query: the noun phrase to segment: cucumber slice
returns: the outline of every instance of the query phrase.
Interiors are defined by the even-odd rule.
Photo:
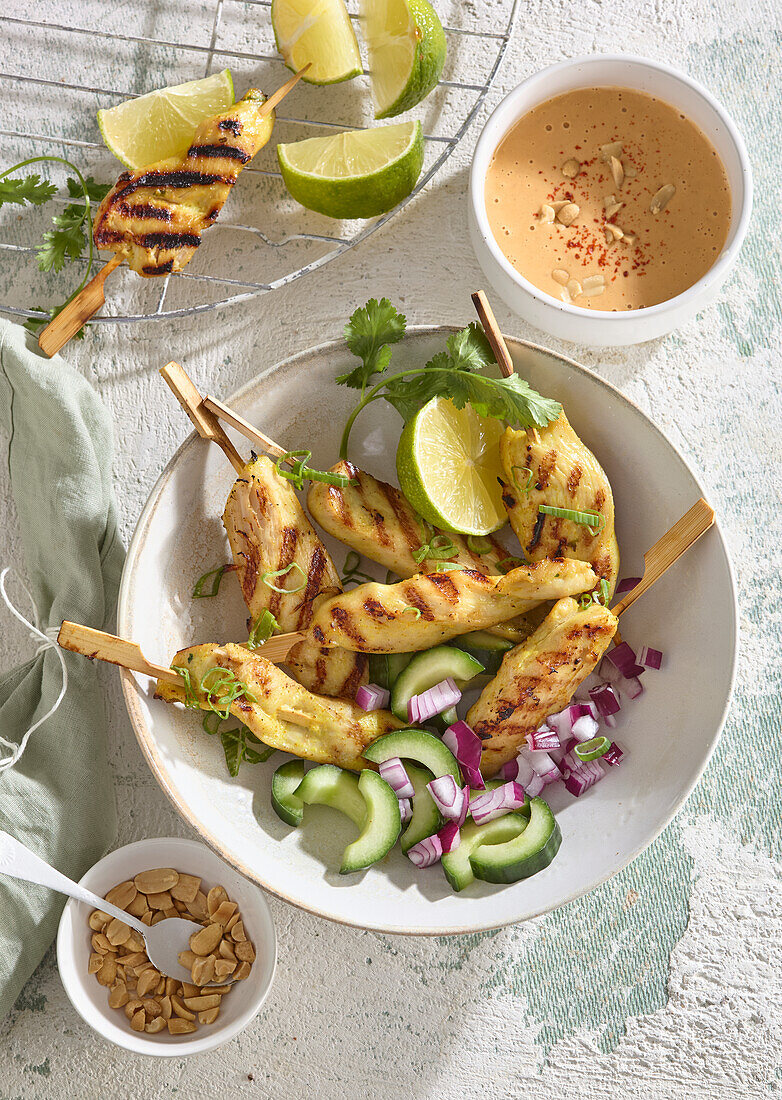
[[[295,792],[303,780],[305,772],[305,765],[303,760],[296,759],[286,762],[276,769],[272,777],[271,788],[271,800],[272,806],[277,815],[286,823],[295,827],[299,826],[303,819],[303,808],[304,804]]]
[[[545,801],[536,797],[530,801],[530,820],[526,829],[518,836],[501,843],[481,847],[470,854],[469,859],[474,876],[483,880],[498,883],[512,883],[538,873],[551,863],[560,847],[562,839],[561,831],[551,810]]]
[[[397,840],[401,829],[401,819],[398,800],[390,786],[376,773],[368,769],[363,771],[359,777],[352,773],[332,765],[320,765],[307,772],[294,794],[305,804],[322,804],[340,810],[354,822],[361,831],[359,837],[344,850],[340,873],[345,874],[364,869],[385,856]]]
[[[521,811],[507,814],[481,825],[469,820],[461,828],[459,846],[453,851],[442,856],[441,861],[445,876],[454,891],[459,892],[472,883],[476,877],[471,864],[472,853],[481,846],[486,846],[487,850],[492,845],[511,842],[527,828],[527,817]]]
[[[401,848],[405,853],[414,845],[438,831],[442,824],[442,819],[438,809],[426,786],[433,777],[430,771],[416,767],[408,763],[405,768],[415,792],[412,798],[412,815],[401,837]]]
[[[418,729],[400,729],[381,736],[363,750],[363,756],[368,760],[377,764],[396,757],[409,759],[421,764],[432,772],[436,778],[450,773],[461,786],[461,776],[457,761],[445,744],[432,734]],[[312,775],[311,771],[305,779]]]
[[[451,646],[440,646],[414,655],[392,685],[391,706],[392,713],[402,721],[408,721],[408,703],[411,697],[421,693],[450,677],[461,687],[485,670],[484,666],[473,656],[464,650]]]
[[[415,654],[412,653],[396,653],[385,655],[388,672],[389,688],[393,688],[398,677],[410,662]],[[403,721],[407,720],[405,715]]]
[[[389,689],[390,685],[387,662],[385,654],[369,654],[368,670],[369,676],[369,682],[377,685],[385,689]]]
[[[344,849],[340,874],[345,874],[365,869],[384,857],[397,841],[401,830],[401,819],[399,802],[391,786],[372,770],[366,769],[359,774],[358,787],[366,806],[364,826],[358,838]]]
[[[496,635],[488,631],[479,630],[465,634],[453,640],[453,644],[460,646],[462,642],[471,651],[476,649],[481,651],[503,653],[514,647],[514,642]]]

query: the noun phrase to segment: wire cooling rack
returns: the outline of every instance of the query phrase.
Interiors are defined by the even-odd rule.
[[[495,0],[478,8],[461,0],[435,0],[445,28],[449,56],[440,84],[412,116],[423,120],[426,153],[423,172],[412,194],[392,211],[368,222],[336,222],[302,209],[286,194],[274,155],[275,143],[372,124],[368,77],[324,88],[300,84],[281,106],[272,141],[243,173],[219,222],[211,229],[185,272],[145,281],[122,267],[112,278],[107,305],[95,322],[112,323],[189,316],[277,289],[328,263],[387,224],[436,174],[460,142],[481,105],[502,60],[512,30],[519,0]],[[130,6],[104,0],[38,0],[32,10],[27,0],[3,0],[0,93],[4,106],[0,135],[4,138],[1,170],[26,157],[48,154],[63,156],[102,182],[112,182],[121,170],[99,139],[96,110],[161,86],[204,76],[228,66],[232,71],[238,99],[250,85],[270,93],[289,76],[275,48],[268,0],[137,0]],[[34,251],[52,211],[4,207],[0,221],[0,310],[17,316],[42,317],[45,306],[62,299],[67,270],[57,278],[38,274]],[[46,174],[61,183],[67,173],[47,170]]]

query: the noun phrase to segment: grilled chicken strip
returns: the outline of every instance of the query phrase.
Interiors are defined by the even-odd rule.
[[[274,111],[264,116],[260,109],[267,98],[258,89],[250,89],[241,101],[200,125],[184,158],[170,158],[137,170],[122,173],[114,187],[101,203],[94,222],[93,236],[96,247],[119,253],[137,273],[146,278],[183,270],[200,244],[202,232],[215,222],[241,170],[270,139],[274,123]]]
[[[541,625],[527,641],[506,653],[499,671],[486,687],[467,715],[467,722],[483,740],[481,768],[485,776],[491,776],[505,763],[514,758],[525,743],[526,735],[539,727],[547,716],[564,708],[578,687],[594,669],[617,629],[617,620],[610,610],[595,602],[583,611],[573,598],[563,598],[558,601]]]
[[[306,630],[312,617],[314,600],[342,592],[340,579],[325,548],[310,524],[289,481],[279,475],[272,461],[259,456],[249,463],[232,488],[223,517],[244,598],[255,622],[266,608],[273,614],[282,632]],[[368,660],[365,655],[338,648],[325,648],[308,640],[300,643],[289,654],[286,663],[298,680],[310,690],[331,696],[354,698],[358,688],[368,677]],[[283,569],[294,566],[286,576],[268,577],[270,583],[281,589],[301,589],[294,592],[277,592],[261,579],[263,574]]]
[[[577,436],[562,411],[557,420],[545,427],[520,432],[508,427],[500,441],[500,455],[507,482],[503,483],[503,499],[512,527],[527,555],[534,561],[560,556],[589,562],[598,578],[606,578],[611,598],[618,578],[619,554],[614,525],[614,507],[611,487],[603,470],[592,453]],[[541,504],[574,510],[597,512],[606,522],[595,536],[587,526],[538,512]],[[529,491],[522,490],[529,476],[526,471],[532,472]]]
[[[498,562],[509,561],[510,553],[498,540],[490,536],[476,542],[490,545],[486,554],[479,554],[471,549],[465,536],[445,532],[424,523],[402,493],[392,485],[377,479],[343,459],[332,468],[332,472],[343,474],[358,483],[340,487],[314,482],[308,491],[307,505],[315,521],[329,534],[363,555],[402,577],[411,577],[433,566],[437,559],[430,558],[417,562],[414,555],[427,541],[438,536],[453,543],[456,551],[447,560],[486,574],[499,574]],[[518,641],[528,632],[509,622],[493,628],[497,634]],[[538,600],[528,600],[517,614],[522,614],[537,604]]]
[[[424,650],[465,632],[486,628],[509,618],[531,598],[548,599],[590,590],[595,585],[595,575],[587,563],[559,558],[514,569],[504,576],[489,576],[471,569],[421,574],[394,584],[368,583],[325,601],[315,610],[310,629],[317,643],[376,653],[408,652]]]
[[[200,686],[210,669],[226,669],[247,688],[230,705],[230,713],[243,723],[266,745],[318,763],[329,763],[356,771],[369,766],[361,757],[362,750],[379,736],[403,725],[390,712],[378,710],[367,713],[354,704],[321,696],[310,692],[266,659],[240,645],[229,643],[224,645],[204,644],[181,650],[171,664],[188,670],[193,694],[202,710],[210,710],[205,691]],[[169,702],[187,702],[186,688],[158,680],[156,696]],[[213,673],[206,682],[205,689],[214,687],[216,696],[226,688],[218,684],[219,676]]]

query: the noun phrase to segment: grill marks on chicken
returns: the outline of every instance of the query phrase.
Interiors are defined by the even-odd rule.
[[[254,622],[267,608],[274,616],[282,633],[308,629],[316,600],[341,592],[340,578],[325,548],[310,524],[289,481],[279,475],[272,461],[259,456],[249,463],[230,491],[223,518],[244,598]],[[327,695],[353,697],[368,675],[368,660],[365,655],[337,648],[327,648],[308,639],[293,648],[285,661],[301,683],[310,689]],[[277,592],[262,580],[262,576],[290,566],[298,566],[283,576],[268,579],[279,589],[299,588],[303,577],[305,586],[297,592]]]
[[[402,577],[412,577],[434,559],[417,562],[413,555],[429,538],[421,519],[400,491],[388,483],[379,480],[344,459],[332,467],[332,472],[345,475],[358,484],[339,487],[314,482],[308,492],[307,505],[315,521],[331,535],[360,553]],[[509,558],[509,552],[499,541],[489,536],[490,551],[482,556],[470,550],[466,537],[432,528],[433,535],[440,535],[451,540],[456,552],[448,559],[470,569],[476,569],[486,573],[498,573],[497,562]]]
[[[462,633],[486,628],[510,618],[531,600],[553,599],[590,590],[596,583],[595,574],[586,562],[560,558],[518,567],[504,576],[490,576],[473,569],[456,570],[445,573],[420,574],[392,585],[369,583],[324,601],[315,611],[310,628],[311,635],[318,644],[379,653],[421,651]]]
[[[201,235],[217,218],[241,170],[268,141],[274,124],[274,112],[263,115],[260,110],[266,98],[258,89],[250,89],[240,102],[200,125],[190,148],[182,159],[171,158],[132,172],[124,172],[98,209],[93,228],[94,243],[100,249],[109,249],[120,254],[136,272],[147,278],[182,270],[201,243]]]
[[[363,749],[379,736],[403,725],[390,712],[379,710],[367,713],[353,703],[326,697],[310,692],[269,661],[240,645],[229,643],[224,645],[204,644],[181,650],[174,659],[173,664],[188,669],[195,694],[203,710],[210,710],[205,694],[198,687],[211,668],[226,668],[247,687],[247,692],[237,697],[230,706],[230,713],[244,724],[266,745],[318,763],[329,763],[356,771],[369,766],[362,758]],[[185,687],[158,680],[156,696],[169,702],[186,702]]]
[[[523,643],[506,653],[499,671],[467,714],[466,721],[484,741],[481,768],[485,776],[491,776],[505,763],[515,757],[527,734],[538,728],[547,716],[564,708],[578,687],[593,670],[605,651],[618,626],[617,619],[609,609],[594,603],[583,611],[572,597],[559,600],[535,632]]]
[[[546,427],[521,431],[507,428],[500,442],[500,455],[507,481],[502,484],[502,497],[512,527],[527,555],[534,561],[557,556],[582,560],[590,563],[597,577],[608,580],[611,596],[618,578],[619,554],[615,531],[613,495],[607,477],[593,454],[578,437],[562,411],[558,419]],[[586,526],[538,512],[541,504],[581,511],[597,512],[605,519],[605,526],[594,536]],[[527,469],[533,473],[529,491],[521,491],[515,483],[524,484]]]

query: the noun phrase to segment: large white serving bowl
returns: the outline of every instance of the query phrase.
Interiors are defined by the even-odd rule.
[[[664,650],[665,670],[645,675],[646,693],[622,713],[615,737],[628,749],[625,763],[579,800],[556,785],[546,791],[564,834],[561,850],[548,869],[528,880],[506,888],[477,883],[459,895],[452,893],[438,865],[421,872],[396,847],[384,861],[361,875],[339,876],[339,854],[356,830],[334,810],[309,806],[303,827],[291,829],[274,815],[269,796],[271,773],[285,757],[278,753],[267,764],[243,765],[237,779],[229,779],[218,739],[204,734],[198,714],[154,700],[149,679],[123,671],[124,696],[139,743],[156,777],[180,813],[224,859],[275,894],[311,912],[349,925],[393,933],[454,934],[502,926],[547,912],[596,887],[639,854],[667,824],[701,775],[719,736],[731,695],[737,644],[737,613],[731,564],[717,525],[621,620],[624,638]],[[121,587],[118,618],[120,635],[138,642],[149,659],[168,665],[177,649],[193,643],[246,639],[246,612],[234,577],[226,575],[216,599],[191,600],[194,579],[231,557],[220,519],[235,474],[219,450],[192,434],[174,455],[150,495],[130,546]],[[574,428],[597,455],[612,482],[624,576],[641,574],[644,553],[703,493],[685,461],[644,413],[604,380],[575,363],[534,345],[508,340],[517,370],[537,389],[562,401]],[[238,412],[288,448],[310,447],[317,468],[327,468],[337,457],[341,428],[357,394],[334,384],[334,377],[356,364],[342,343],[323,345],[266,370],[229,401]],[[401,423],[393,409],[381,400],[360,414],[351,442],[351,459],[381,478],[395,481],[395,454]],[[395,370],[426,362],[452,329],[415,329],[394,351]],[[326,539],[338,565],[344,561],[345,547]]]
[[[478,140],[470,172],[469,229],[476,256],[491,286],[514,311],[537,328],[553,336],[588,346],[622,346],[640,343],[666,334],[690,320],[716,297],[735,264],[748,229],[752,208],[752,176],[749,158],[742,137],[727,111],[700,83],[664,63],[627,55],[595,55],[563,61],[536,73],[511,91],[490,116]],[[680,109],[709,138],[724,164],[732,194],[731,224],[724,247],[709,271],[689,289],[663,303],[642,309],[613,312],[587,309],[567,303],[535,286],[513,266],[502,251],[490,227],[485,200],[485,178],[494,153],[511,128],[534,107],[554,97],[576,89],[609,86],[625,87],[650,94]]]

